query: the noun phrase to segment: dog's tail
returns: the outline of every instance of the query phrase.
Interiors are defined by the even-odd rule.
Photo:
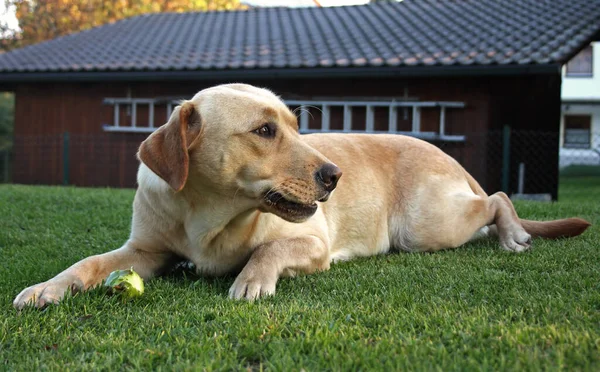
[[[525,220],[521,219],[520,222],[525,230],[534,237],[539,237],[553,239],[572,237],[582,234],[591,224],[586,220],[579,218],[569,218],[563,219],[542,222],[538,221]]]

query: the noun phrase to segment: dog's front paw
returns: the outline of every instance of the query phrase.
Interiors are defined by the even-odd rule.
[[[270,272],[267,270],[261,270],[257,267],[248,267],[247,265],[237,277],[229,291],[229,297],[233,299],[244,299],[252,301],[260,297],[269,296],[275,294],[276,283],[278,278],[277,274]]]
[[[58,280],[53,279],[46,282],[40,283],[29,287],[20,292],[13,302],[13,306],[18,310],[22,309],[26,306],[34,306],[41,309],[49,304],[58,304],[68,290],[75,291],[79,286],[74,283],[74,281],[66,280]]]

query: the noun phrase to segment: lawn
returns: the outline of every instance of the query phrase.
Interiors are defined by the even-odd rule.
[[[183,270],[147,282],[145,295],[128,303],[97,290],[67,298],[60,306],[51,306],[42,311],[29,309],[19,313],[12,308],[12,299],[23,287],[48,279],[72,263],[88,255],[116,248],[128,237],[133,190],[65,188],[0,185],[0,370],[248,370],[445,370],[555,370],[559,369],[600,370],[600,184],[584,183],[589,190],[571,199],[569,190],[578,191],[575,181],[561,191],[561,202],[552,204],[521,202],[516,205],[521,217],[535,219],[581,216],[595,224],[583,236],[570,240],[534,241],[534,249],[522,254],[504,253],[494,241],[480,241],[455,250],[432,254],[392,254],[333,265],[330,271],[314,275],[280,280],[276,297],[250,303],[227,300],[227,291],[234,278],[205,279]]]

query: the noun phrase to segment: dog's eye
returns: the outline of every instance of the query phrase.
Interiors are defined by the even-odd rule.
[[[268,123],[263,125],[257,129],[253,131],[255,133],[262,137],[270,138],[275,136],[275,128],[273,124]]]

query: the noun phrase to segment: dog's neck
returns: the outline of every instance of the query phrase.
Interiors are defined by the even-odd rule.
[[[139,192],[154,194],[146,199],[155,204],[151,207],[161,209],[163,214],[170,216],[179,221],[173,221],[175,225],[182,226],[186,233],[189,243],[205,246],[215,244],[221,236],[241,235],[250,234],[259,213],[256,202],[237,194],[229,195],[223,192],[211,191],[210,189],[194,187],[194,182],[188,182],[181,191],[175,192],[161,179],[148,169],[140,170],[138,176]]]
[[[191,234],[190,238],[196,241],[200,240],[205,244],[210,244],[216,240],[221,234],[244,230],[250,228],[257,215],[260,214],[255,202],[236,194],[228,195],[226,193],[210,191],[205,189],[201,190],[194,188],[192,184],[188,184],[185,188],[175,195],[183,200],[186,206],[187,211],[184,223],[185,229]]]

